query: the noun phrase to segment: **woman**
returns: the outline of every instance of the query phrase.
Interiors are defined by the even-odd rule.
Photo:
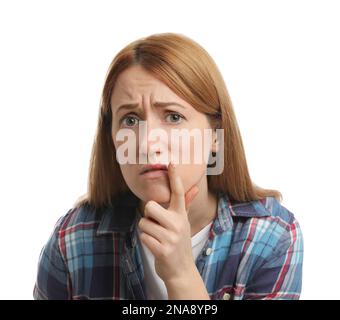
[[[88,191],[57,223],[51,236],[40,255],[37,278],[34,290],[34,299],[298,299],[301,291],[303,251],[303,240],[300,227],[293,214],[281,205],[281,194],[275,190],[262,189],[251,181],[248,170],[241,137],[229,95],[220,72],[209,54],[198,44],[189,38],[179,34],[163,33],[136,40],[118,53],[109,68],[103,90],[97,130],[90,163]],[[194,162],[193,158],[202,148],[202,143],[176,144],[172,133],[182,129],[195,130],[197,137],[207,130],[212,132],[203,155],[204,161]],[[210,160],[215,156],[223,164],[222,172],[211,170]],[[161,132],[158,144],[147,132]],[[176,151],[177,160],[190,155],[190,162],[174,161]],[[142,156],[145,161],[130,161],[135,155]],[[129,160],[124,162],[125,148],[128,148]],[[218,138],[217,130],[222,131],[222,139]],[[128,140],[122,139],[122,133],[127,133]]]

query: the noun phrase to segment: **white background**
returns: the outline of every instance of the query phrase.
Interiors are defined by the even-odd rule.
[[[339,191],[339,154],[340,18],[339,1],[239,1],[83,1],[11,1],[0,1],[0,140],[1,146],[0,187],[1,205],[0,260],[0,299],[31,299],[40,250],[47,240],[58,218],[65,214],[79,196],[85,193],[90,154],[96,126],[100,97],[106,72],[115,54],[130,42],[144,36],[162,32],[177,32],[188,36],[202,45],[211,55],[221,70],[233,102],[242,135],[252,179],[261,187],[280,189],[284,198],[283,205],[295,214],[302,227],[305,245],[302,299],[340,299],[338,288],[340,284],[339,229],[340,218]]]

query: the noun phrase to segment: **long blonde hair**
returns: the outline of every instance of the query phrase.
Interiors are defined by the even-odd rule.
[[[159,33],[133,41],[119,52],[114,58],[109,67],[106,77],[100,104],[97,129],[90,160],[87,194],[77,199],[75,208],[87,203],[97,208],[112,204],[115,198],[129,189],[121,173],[120,167],[116,159],[116,151],[112,140],[111,129],[112,116],[110,101],[115,83],[120,73],[132,65],[139,65],[155,77],[160,80],[179,96],[200,112],[205,113],[209,118],[214,128],[224,129],[224,171],[219,175],[208,175],[208,188],[213,191],[227,193],[231,200],[237,202],[243,202],[262,199],[267,196],[274,196],[279,202],[283,201],[280,191],[261,188],[251,181],[242,140],[230,97],[223,79],[214,61],[204,48],[190,38],[181,34],[171,33]]]

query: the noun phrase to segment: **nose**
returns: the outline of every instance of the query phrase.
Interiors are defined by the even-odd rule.
[[[140,162],[145,163],[168,163],[168,142],[169,140],[167,132],[163,129],[158,119],[153,117],[149,117],[143,121],[140,121],[138,142],[139,148],[139,158]]]

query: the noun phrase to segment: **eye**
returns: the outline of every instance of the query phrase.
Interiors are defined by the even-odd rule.
[[[131,116],[127,115],[129,116],[126,116],[121,119],[121,123],[126,126],[128,127],[132,127],[136,125],[136,123],[137,125],[139,120],[135,117]]]
[[[165,117],[170,119],[169,122],[174,123],[181,123],[184,118],[181,114],[177,113],[171,113],[169,114]]]

